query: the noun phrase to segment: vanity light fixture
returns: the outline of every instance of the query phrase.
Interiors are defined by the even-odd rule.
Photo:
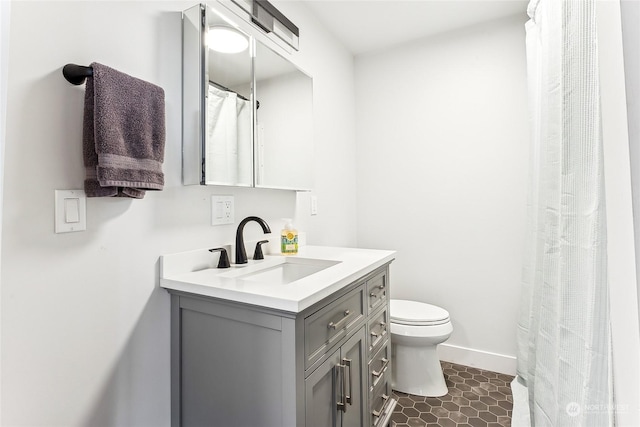
[[[213,26],[208,28],[207,43],[209,48],[218,52],[225,53],[238,53],[247,49],[249,44],[247,37],[236,30],[232,28],[224,26]]]

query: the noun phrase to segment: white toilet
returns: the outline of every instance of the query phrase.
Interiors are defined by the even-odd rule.
[[[447,395],[448,391],[436,349],[437,345],[447,340],[453,331],[448,312],[444,309],[433,305],[414,301],[390,299],[390,315],[392,354],[392,389],[402,392],[421,396],[436,397]]]

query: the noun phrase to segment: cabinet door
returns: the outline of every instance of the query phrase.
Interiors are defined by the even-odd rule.
[[[305,380],[305,415],[306,427],[363,427],[366,415],[366,396],[367,366],[365,358],[366,354],[366,340],[365,327],[361,329],[336,351]]]
[[[366,414],[365,400],[367,388],[366,337],[365,328],[361,328],[358,332],[345,343],[341,348],[341,354],[340,365],[344,367],[342,371],[344,374],[345,387],[346,391],[344,412],[342,412],[342,427],[363,427]]]
[[[337,369],[340,359],[340,350],[338,349],[305,380],[305,421],[306,427],[335,427],[339,426],[339,415],[337,410],[338,392],[337,388],[339,381],[338,375],[341,373]]]

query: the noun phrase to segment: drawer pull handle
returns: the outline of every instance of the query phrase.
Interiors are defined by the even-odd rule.
[[[346,401],[346,374],[345,376],[346,365],[339,364],[335,366],[338,370],[338,375],[340,383],[340,390],[342,395],[341,400],[337,402],[337,409],[343,412],[347,412]]]
[[[390,397],[384,394],[382,396],[382,405],[379,410],[373,410],[372,413],[375,417],[379,417],[381,414],[385,406],[386,402],[389,398]]]
[[[350,405],[352,405],[352,359],[343,358],[342,360],[345,367],[345,371],[348,367],[349,373],[348,377],[349,381],[349,387],[348,385],[349,395],[345,394],[345,402],[349,404]],[[346,405],[345,407],[345,413],[346,411]]]
[[[387,333],[387,331],[385,327],[387,325],[383,322],[379,322],[383,329],[380,334],[374,331],[370,331],[370,335],[375,338],[371,344],[371,348],[375,348],[378,344],[383,338]]]
[[[371,298],[378,298],[383,292],[386,286],[387,285],[383,284],[376,287],[377,288],[381,291],[375,292],[370,292],[370,294],[369,294]]]
[[[389,361],[389,359],[385,358],[383,358],[381,359],[383,363],[379,371],[372,371],[372,375],[376,377],[378,377],[382,375],[386,369],[388,365]]]
[[[345,310],[343,314],[344,317],[339,321],[335,323],[334,322],[330,322],[327,327],[329,328],[327,329],[336,329],[341,328],[350,316],[351,314],[350,310]]]

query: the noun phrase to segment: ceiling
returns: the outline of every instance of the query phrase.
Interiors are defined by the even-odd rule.
[[[527,1],[521,0],[304,0],[323,25],[335,36],[355,55],[384,49],[413,40],[456,29],[517,14],[526,15]]]

